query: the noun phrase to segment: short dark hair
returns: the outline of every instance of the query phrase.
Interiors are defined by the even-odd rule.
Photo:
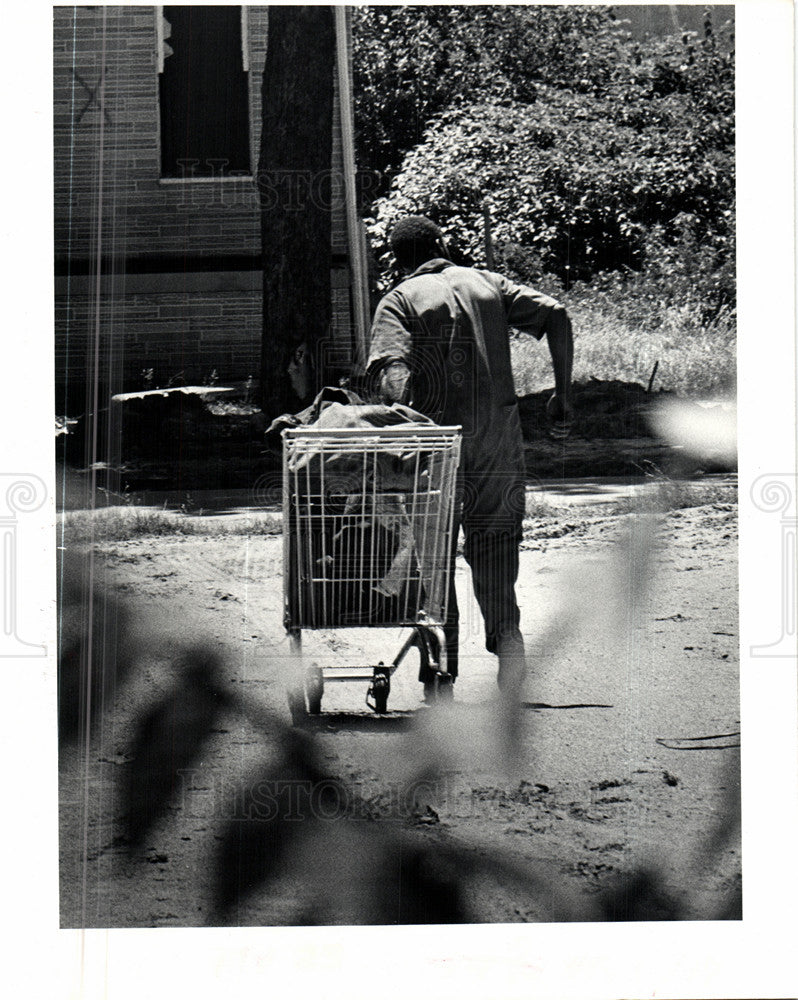
[[[423,216],[406,216],[395,225],[390,235],[390,246],[397,261],[402,267],[413,270],[427,261],[441,255],[443,235],[439,227],[429,219]]]

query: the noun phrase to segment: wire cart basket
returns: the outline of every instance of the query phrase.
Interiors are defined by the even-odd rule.
[[[419,424],[332,429],[307,427],[283,430],[283,539],[284,623],[296,653],[301,650],[301,630],[410,626],[412,631],[392,663],[361,666],[314,666],[304,669],[301,682],[289,687],[289,705],[294,721],[320,712],[325,681],[369,680],[366,702],[377,713],[387,712],[390,678],[412,647],[419,649],[420,675],[428,698],[451,697],[451,678],[447,670],[444,634],[453,563],[452,554],[457,474],[460,456],[461,428]]]

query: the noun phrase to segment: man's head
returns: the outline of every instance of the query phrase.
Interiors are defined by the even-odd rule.
[[[408,216],[398,222],[391,232],[390,245],[399,266],[407,271],[413,271],[425,262],[435,258],[445,256],[445,247],[441,230],[428,218],[421,216]]]

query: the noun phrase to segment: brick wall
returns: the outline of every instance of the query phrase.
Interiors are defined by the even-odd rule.
[[[108,393],[146,387],[141,372],[153,368],[154,385],[164,386],[179,376],[188,384],[205,384],[214,369],[221,382],[242,381],[249,376],[258,377],[261,324],[261,275],[254,272],[187,273],[182,275],[108,275],[102,282],[99,303],[90,278],[59,278],[56,282],[56,366],[62,376],[58,399],[68,413],[79,410],[95,376]]]
[[[189,182],[160,180],[157,8],[153,6],[54,7],[54,234],[57,278],[55,312],[56,370],[59,398],[84,399],[84,382],[100,376],[111,392],[139,386],[142,367],[152,367],[162,383],[182,372],[193,379],[216,369],[221,380],[243,380],[258,373],[261,325],[261,277],[256,265],[260,249],[259,201],[252,177]],[[267,7],[247,7],[251,168],[256,169],[260,137],[261,85],[267,34]],[[345,349],[350,335],[348,272],[343,258],[334,272],[335,325]],[[346,253],[345,215],[341,204],[333,212],[333,253]],[[340,168],[340,130],[335,128],[333,169]],[[103,274],[98,306],[95,281],[99,258]]]

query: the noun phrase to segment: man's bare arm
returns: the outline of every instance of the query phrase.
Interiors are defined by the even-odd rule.
[[[572,415],[571,384],[573,357],[573,338],[571,322],[566,310],[559,303],[550,313],[546,323],[546,332],[555,381],[555,394],[549,402],[547,409],[550,419],[557,421],[570,421]]]

